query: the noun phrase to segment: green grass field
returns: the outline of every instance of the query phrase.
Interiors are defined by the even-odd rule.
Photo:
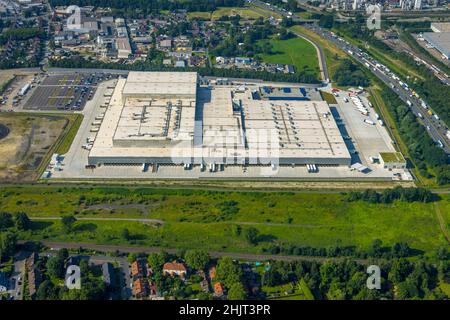
[[[342,60],[346,59],[347,57],[346,53],[341,50],[335,46],[331,43],[325,40],[315,33],[301,26],[297,25],[290,28],[292,30],[303,35],[307,36],[316,43],[320,45],[323,49],[330,76],[332,80],[336,71]]]
[[[273,54],[260,56],[263,61],[267,63],[271,63],[290,64],[295,66],[296,71],[309,70],[310,72],[318,77],[320,69],[319,68],[317,54],[316,50],[312,44],[301,38],[293,38],[286,40],[277,40],[273,39],[264,41],[270,41],[272,48]]]
[[[240,15],[241,19],[248,20],[255,20],[261,17],[267,18],[272,14],[268,11],[253,7],[247,7],[243,8],[237,7],[222,7],[212,12],[188,12],[188,19],[194,19],[196,18],[204,20],[217,20],[224,16],[230,17]]]
[[[344,196],[339,194],[314,194],[266,193],[252,192],[248,193],[143,189],[132,190],[107,188],[66,189],[54,187],[42,187],[3,188],[0,194],[0,210],[14,213],[23,211],[34,217],[54,217],[75,213],[77,217],[132,218],[161,219],[164,223],[159,226],[149,223],[130,221],[106,221],[78,220],[75,233],[67,234],[62,232],[59,220],[39,220],[34,222],[34,230],[20,233],[20,238],[58,241],[87,242],[102,244],[131,244],[120,237],[123,228],[128,228],[136,240],[132,244],[178,248],[202,248],[210,250],[257,253],[274,241],[283,241],[299,245],[325,247],[337,244],[367,247],[375,239],[381,239],[386,246],[398,242],[406,242],[413,248],[428,251],[446,243],[436,216],[436,207],[443,214],[448,229],[450,206],[450,196],[446,195],[439,202],[432,204],[398,202],[387,205],[377,205],[360,202],[349,203],[344,201]],[[235,231],[238,225],[243,229],[253,226],[259,230],[261,242],[254,247]],[[102,209],[90,210],[89,205],[108,205]],[[145,207],[144,211],[136,210],[132,205]],[[109,205],[116,205],[112,210]]]
[[[333,94],[324,91],[320,91],[321,96],[324,101],[325,101],[329,104],[337,104],[337,102]]]

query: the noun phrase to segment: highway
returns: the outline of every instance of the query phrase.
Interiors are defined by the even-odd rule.
[[[391,88],[398,96],[411,110],[424,126],[424,128],[435,143],[440,146],[447,154],[450,154],[450,139],[445,136],[449,129],[433,112],[433,115],[428,114],[429,106],[426,105],[426,102],[413,95],[411,90],[407,85],[402,83],[397,75],[393,74],[390,70],[374,59],[365,52],[349,43],[343,39],[338,37],[331,32],[313,24],[305,24],[304,26],[317,34],[321,37],[333,43],[342,50],[351,56],[363,66],[370,70],[373,74]],[[295,16],[286,11],[267,4],[261,1],[255,0],[248,0],[248,2],[266,9],[285,17],[289,17],[296,22],[305,22],[300,18]],[[326,64],[325,59],[322,59],[325,66]]]
[[[430,137],[438,144],[441,142],[443,150],[448,154],[450,153],[450,146],[448,138],[445,136],[448,129],[444,123],[440,119],[436,118],[435,114],[431,115],[428,112],[430,109],[426,102],[416,96],[414,96],[411,89],[399,79],[399,77],[393,73],[386,67],[374,59],[368,54],[360,49],[350,44],[343,39],[338,37],[331,32],[314,25],[304,26],[315,32],[325,39],[333,43],[363,65],[388,86],[393,89],[398,96],[411,110],[416,117],[420,120]]]

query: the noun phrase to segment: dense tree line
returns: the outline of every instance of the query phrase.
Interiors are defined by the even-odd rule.
[[[423,259],[412,262],[402,258],[386,261],[377,262],[381,270],[381,290],[368,290],[366,283],[368,277],[365,266],[349,259],[338,261],[326,261],[322,263],[311,261],[295,261],[291,262],[279,261],[272,262],[270,269],[263,274],[262,281],[264,285],[275,286],[304,280],[318,299],[339,300],[349,299],[355,300],[390,299],[449,299],[439,286],[439,279],[447,279],[450,271],[448,260],[440,260],[437,266]]]
[[[210,12],[215,10],[219,7],[241,7],[245,4],[245,0],[197,0],[183,1],[177,0],[173,1],[163,0],[51,0],[50,2],[52,6],[67,6],[72,5],[102,7],[110,7],[129,17],[145,16],[149,14],[159,13],[162,10],[167,10],[171,11],[176,10],[185,10],[189,12],[197,11],[204,12]]]
[[[16,28],[12,29],[9,29],[3,32],[0,36],[0,45],[5,45],[9,40],[13,40],[22,41],[37,37],[40,38],[44,37],[45,35],[44,31],[40,29],[36,28]]]
[[[370,85],[370,81],[360,68],[349,59],[344,59],[341,63],[336,70],[334,75],[334,79],[339,86],[359,86],[366,87]]]
[[[346,200],[350,202],[360,200],[372,203],[391,203],[396,200],[408,202],[428,202],[436,200],[436,196],[430,190],[423,188],[403,188],[400,186],[392,189],[386,189],[382,192],[378,192],[372,189],[368,189],[362,192],[355,191],[351,191],[348,195]]]
[[[418,251],[411,248],[406,243],[400,242],[395,243],[391,246],[384,246],[381,240],[375,239],[369,247],[365,248],[358,248],[354,246],[348,246],[337,244],[332,246],[319,248],[298,245],[291,243],[278,241],[272,244],[263,250],[265,253],[287,255],[314,257],[349,257],[365,259],[370,257],[383,258],[388,259],[413,256],[418,254]]]
[[[431,172],[435,173],[437,184],[444,185],[450,183],[450,167],[448,163],[448,158],[444,151],[436,145],[434,141],[429,136],[423,127],[419,123],[416,117],[411,111],[392,90],[383,85],[383,89],[381,93],[381,96],[386,106],[393,117],[405,143],[407,145],[409,153],[422,176],[432,178]]]

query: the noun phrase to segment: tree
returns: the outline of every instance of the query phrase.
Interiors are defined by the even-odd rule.
[[[15,235],[13,233],[9,232],[4,232],[0,233],[0,261],[1,263],[2,259],[7,259],[13,255],[16,247],[17,239]]]
[[[129,230],[127,228],[123,228],[121,234],[122,238],[128,241],[131,238]]]
[[[63,226],[63,231],[67,233],[71,233],[73,231],[73,227],[76,221],[77,221],[75,217],[72,215],[68,215],[70,216],[65,216],[61,218],[62,228]]]
[[[242,273],[242,269],[238,264],[233,261],[231,257],[223,257],[219,259],[216,269],[216,279],[222,281],[227,288],[230,288],[232,284],[237,283],[241,281]]]
[[[12,215],[8,213],[4,212],[0,212],[0,230],[4,230],[13,226],[14,224],[12,219]]]
[[[379,239],[374,239],[372,243],[370,248],[369,249],[369,255],[373,256],[374,257],[380,257],[382,253],[382,241]]]
[[[36,293],[36,299],[39,300],[56,300],[59,298],[59,294],[58,290],[53,283],[49,280],[44,280],[40,285]]]
[[[61,257],[57,256],[53,257],[50,257],[47,262],[46,265],[47,271],[50,276],[62,279],[63,278],[65,274],[64,265],[64,261]]]
[[[15,220],[16,228],[19,230],[26,230],[30,229],[31,225],[31,221],[27,215],[27,214],[23,212],[20,212],[15,215]]]
[[[228,291],[228,295],[227,296],[228,300],[244,300],[246,297],[246,293],[242,284],[237,282],[233,284]]]
[[[202,250],[188,250],[185,255],[185,259],[187,264],[193,268],[197,270],[204,270],[206,266],[210,260],[210,256],[209,255],[206,251]]]
[[[259,232],[256,228],[252,227],[251,227],[244,230],[244,236],[245,238],[250,244],[255,245],[258,243],[258,236]]]
[[[154,272],[161,272],[164,264],[165,263],[167,259],[167,254],[164,252],[160,252],[162,253],[151,253],[148,257],[148,263]]]

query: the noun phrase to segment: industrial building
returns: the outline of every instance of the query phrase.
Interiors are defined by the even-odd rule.
[[[433,32],[438,32],[436,33],[443,32],[450,32],[450,23],[448,22],[442,22],[438,23],[431,23],[431,28]]]
[[[254,94],[260,90],[255,87],[236,88],[232,86],[199,86],[197,73],[189,72],[130,72],[127,79],[119,79],[113,93],[108,107],[99,126],[97,135],[88,156],[89,165],[147,164],[222,165],[311,165],[350,166],[351,157],[327,103],[323,101],[308,101],[304,99],[293,100],[285,90],[279,90],[287,99],[277,99],[272,95],[266,99]],[[306,93],[301,91],[300,97],[304,97]]]
[[[379,155],[379,159],[380,163],[384,169],[392,170],[393,169],[405,169],[406,167],[406,161],[402,154],[399,152],[381,152]]]
[[[446,59],[450,59],[450,32],[427,32],[423,33],[423,38],[431,45],[441,53]]]

